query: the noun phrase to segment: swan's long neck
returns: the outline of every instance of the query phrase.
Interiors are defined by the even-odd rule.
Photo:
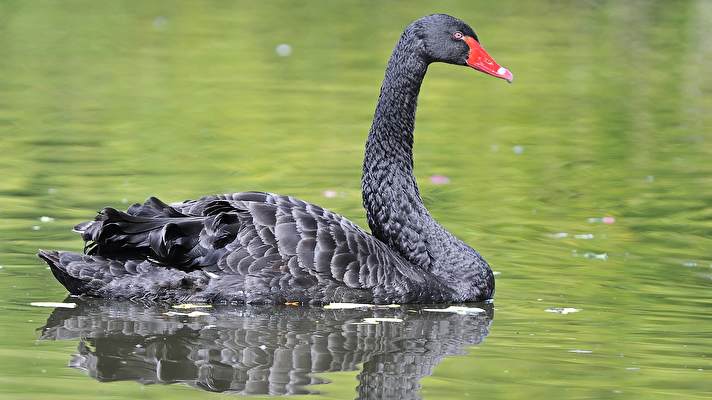
[[[363,200],[372,234],[390,246],[414,264],[429,267],[431,257],[428,253],[428,235],[432,233],[431,226],[437,226],[423,204],[413,172],[413,135],[418,94],[427,68],[427,63],[420,55],[418,40],[413,33],[405,31],[395,49],[388,64],[371,128],[368,137],[363,168],[362,187]]]
[[[413,172],[413,135],[418,94],[429,63],[420,54],[422,47],[411,26],[404,32],[389,61],[366,146],[362,180],[362,193],[368,221],[373,235],[416,266],[428,270],[452,291],[451,298],[455,301],[469,301],[489,298],[493,295],[494,281],[490,268],[478,253],[447,231],[434,220],[423,204]]]

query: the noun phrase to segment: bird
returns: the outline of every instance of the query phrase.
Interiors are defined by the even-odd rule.
[[[162,303],[195,302],[242,304],[293,304],[316,305],[338,302],[383,304],[480,302],[493,299],[496,283],[492,270],[481,254],[449,232],[434,219],[423,203],[413,171],[413,137],[418,95],[429,65],[438,62],[468,67],[511,83],[514,75],[499,64],[483,49],[474,30],[460,19],[444,14],[433,14],[415,20],[404,29],[389,59],[365,148],[361,185],[363,203],[371,234],[339,214],[288,195],[251,191],[207,196],[194,200],[168,204],[154,197],[121,211],[107,206],[93,220],[79,224],[74,229],[85,241],[84,253],[40,249],[38,254],[49,266],[55,278],[73,295]]]

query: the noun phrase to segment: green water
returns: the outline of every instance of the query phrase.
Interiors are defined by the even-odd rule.
[[[126,324],[144,329],[134,340],[182,340],[172,332],[182,326],[204,335],[209,324],[223,334],[263,332],[248,344],[271,352],[289,337],[347,332],[363,346],[396,357],[415,352],[430,357],[433,368],[416,381],[426,399],[704,399],[712,396],[712,77],[712,1],[693,1],[381,2],[100,2],[0,1],[0,397],[10,399],[98,399],[235,398],[235,394],[216,394],[188,385],[143,385],[130,379],[107,383],[67,366],[74,354],[108,334],[117,335]],[[434,316],[420,310],[381,312],[405,321],[368,327],[349,325],[370,313],[321,315],[319,310],[216,310],[207,318],[191,320],[163,316],[163,310],[120,304],[87,305],[75,310],[29,307],[32,301],[62,301],[67,294],[33,253],[39,248],[82,249],[71,227],[105,205],[124,207],[154,194],[170,202],[216,193],[257,189],[293,195],[330,208],[366,227],[359,191],[360,162],[385,62],[402,28],[411,20],[432,12],[448,12],[472,24],[491,55],[515,74],[513,86],[463,68],[433,64],[422,88],[416,133],[416,174],[429,209],[446,227],[480,251],[499,274],[494,309],[491,316]],[[333,383],[309,387],[323,398],[356,398],[363,364],[358,360],[317,376]],[[39,330],[47,325],[89,320],[58,340],[48,340]],[[281,42],[291,45],[292,54],[281,58],[274,51]],[[187,350],[215,344],[191,339],[182,342]],[[544,311],[559,306],[580,310],[566,315]],[[450,183],[436,186],[428,177],[446,175]],[[109,355],[119,365],[130,356]]]

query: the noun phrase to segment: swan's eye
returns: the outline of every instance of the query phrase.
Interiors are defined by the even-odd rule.
[[[458,40],[462,40],[464,36],[462,32],[458,31],[457,31],[452,34],[453,39]]]

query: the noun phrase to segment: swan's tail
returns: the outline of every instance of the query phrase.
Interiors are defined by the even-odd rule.
[[[204,215],[187,215],[155,198],[150,198],[142,205],[136,204],[124,212],[111,208],[104,208],[93,221],[81,223],[74,228],[86,242],[85,251],[87,255],[100,256],[112,259],[131,259],[144,260],[185,270],[193,270],[202,266],[214,265],[225,252],[225,244],[233,242],[241,226],[235,209],[230,208],[225,212],[223,202],[216,201],[204,211]]]
[[[132,206],[125,212],[108,207],[100,211],[94,220],[81,223],[74,227],[74,231],[80,233],[86,244],[85,252],[90,255],[117,256],[127,257],[136,256],[143,258],[151,254],[151,244],[159,248],[162,240],[156,240],[156,234],[167,227],[177,231],[171,222],[180,221],[183,228],[191,233],[195,230],[200,230],[200,226],[196,224],[196,219],[188,217],[156,198],[151,197],[143,205],[137,204]],[[154,249],[159,251],[171,250],[170,249]],[[179,235],[178,232],[170,232]]]
[[[190,273],[157,265],[147,260],[135,259],[122,260],[116,259],[110,259],[99,256],[52,250],[40,250],[37,255],[49,265],[54,276],[71,294],[101,297],[131,299],[154,301],[180,301],[204,290],[209,282],[211,276],[201,271],[195,271]]]
[[[49,265],[51,271],[55,277],[70,293],[75,295],[87,293],[104,285],[101,275],[101,271],[109,268],[108,260],[102,259],[96,259],[90,256],[85,256],[81,254],[52,250],[39,250],[37,255]]]

